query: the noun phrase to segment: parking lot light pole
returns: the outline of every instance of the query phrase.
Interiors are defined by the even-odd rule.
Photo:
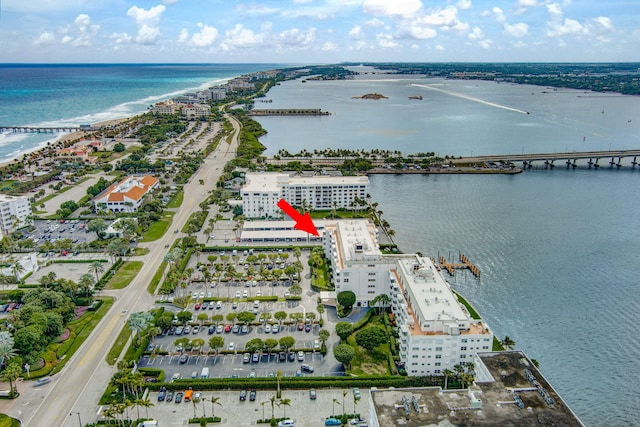
[[[70,412],[69,416],[73,416],[71,415],[76,414],[78,416],[79,426],[82,427],[82,423],[81,419],[80,412]]]

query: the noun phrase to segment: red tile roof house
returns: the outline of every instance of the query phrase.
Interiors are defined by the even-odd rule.
[[[109,210],[116,213],[122,212],[129,213],[137,211],[142,204],[144,195],[152,191],[159,186],[159,180],[151,176],[147,175],[142,177],[132,176],[128,177],[118,183],[113,184],[97,196],[94,200],[94,204],[96,211],[101,210]]]

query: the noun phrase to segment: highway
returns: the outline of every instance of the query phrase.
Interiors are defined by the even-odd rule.
[[[575,151],[569,152],[518,154],[477,156],[473,157],[466,157],[451,159],[451,163],[456,164],[462,164],[503,161],[510,162],[521,162],[561,160],[613,158],[635,157],[640,156],[640,150],[614,150],[612,151],[591,151],[579,152]]]
[[[234,129],[230,144],[223,139],[185,186],[183,203],[176,211],[173,222],[161,239],[140,246],[149,248],[149,252],[144,258],[144,265],[139,273],[128,287],[121,291],[113,292],[117,295],[114,305],[60,373],[54,376],[51,383],[38,388],[27,387],[9,414],[22,420],[23,426],[30,427],[52,426],[71,427],[79,426],[79,416],[83,424],[96,420],[99,409],[97,404],[116,368],[107,364],[105,358],[130,314],[139,311],[145,311],[153,307],[154,298],[146,292],[146,288],[162,262],[166,252],[165,246],[173,243],[176,230],[181,230],[193,211],[199,210],[199,205],[210,190],[214,189],[226,163],[234,157],[237,148],[240,125],[233,117],[226,115],[232,124]],[[204,185],[199,184],[200,179],[204,181]]]

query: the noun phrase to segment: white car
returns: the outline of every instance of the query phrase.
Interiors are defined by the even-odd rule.
[[[228,348],[229,351],[234,351],[235,349],[235,344],[236,343],[233,342],[229,343]]]
[[[266,325],[264,329],[264,332],[267,333],[271,333],[271,325]]]

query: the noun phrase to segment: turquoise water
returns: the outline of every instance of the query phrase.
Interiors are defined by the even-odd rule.
[[[269,64],[218,64],[186,65],[159,64],[153,65],[107,64],[70,65],[66,64],[51,65],[0,64],[0,126],[22,126],[26,125],[57,126],[87,124],[144,113],[151,104],[188,91],[193,91],[222,83],[236,76],[277,67]],[[0,162],[14,158],[56,139],[59,135],[31,135],[0,133]]]
[[[476,306],[499,338],[508,335],[531,357],[540,361],[541,371],[586,425],[638,425],[640,399],[634,390],[640,379],[640,340],[633,324],[640,309],[640,199],[640,170],[576,169],[557,168],[553,170],[533,170],[514,176],[436,175],[372,175],[370,193],[396,232],[395,242],[406,252],[419,251],[428,256],[456,257],[461,251],[482,270],[480,282],[467,273],[460,273],[449,281]],[[274,101],[268,107],[315,107],[336,113],[327,117],[289,118],[271,117],[258,119],[269,132],[262,140],[273,154],[283,147],[291,152],[327,147],[400,149],[405,152],[428,151],[459,155],[558,151],[639,147],[640,98],[561,91],[544,94],[545,88],[467,81],[422,80],[418,84],[433,84],[473,100],[411,85],[417,81],[400,80],[384,81],[379,75],[375,81],[284,83],[266,95]],[[365,101],[350,98],[374,91],[390,97],[386,101]],[[423,101],[408,101],[409,94],[423,94]],[[503,107],[530,111],[529,116]]]

